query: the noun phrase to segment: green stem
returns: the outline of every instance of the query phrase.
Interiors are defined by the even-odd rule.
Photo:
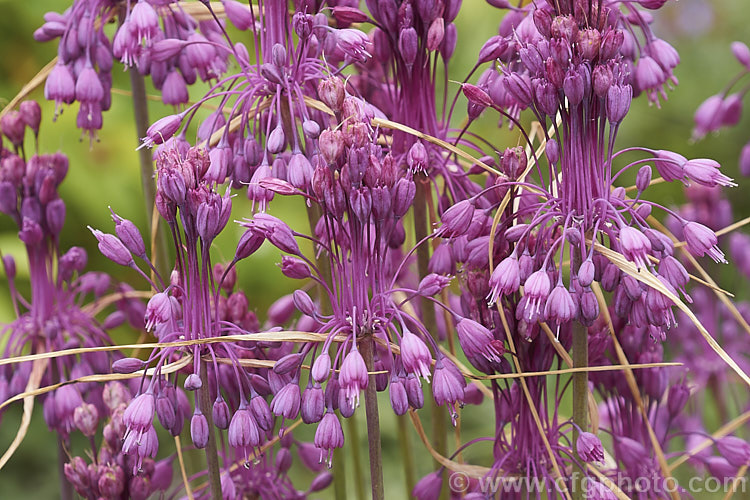
[[[429,184],[427,177],[416,179],[416,192],[413,209],[416,242],[421,241],[428,235],[429,223],[427,212],[427,200]],[[433,398],[429,398],[432,418],[432,445],[437,452],[444,456],[447,456],[447,413],[445,408],[436,405]],[[435,312],[432,303],[425,298],[421,298],[421,309],[423,323],[428,332],[437,332]],[[430,256],[428,245],[424,244],[417,247],[417,261],[419,277],[421,279],[429,273],[428,269]],[[435,461],[436,466],[442,465]]]
[[[148,114],[147,98],[144,78],[134,67],[128,70],[130,78],[133,102],[134,115],[137,135],[139,140],[146,136],[147,130],[150,125]],[[154,170],[151,157],[151,150],[147,148],[141,148],[138,152],[142,187],[146,211],[147,224],[149,237],[152,233],[152,223],[156,188],[154,180]],[[156,267],[164,277],[168,277],[168,267],[166,241],[166,235],[163,225],[160,225],[155,242]]]
[[[218,455],[216,440],[212,415],[212,405],[210,400],[206,361],[200,360],[200,378],[203,386],[199,389],[200,395],[200,402],[201,410],[206,417],[208,422],[209,437],[207,446],[205,450],[208,469],[209,486],[212,499],[222,499],[222,493]]]
[[[372,495],[373,500],[384,500],[384,490],[382,464],[382,453],[381,446],[379,417],[375,376],[372,372],[374,363],[373,359],[374,343],[372,336],[368,336],[360,345],[360,351],[368,371],[370,374],[368,378],[368,384],[365,390],[365,402],[368,436],[368,445],[370,468]]]
[[[352,453],[352,462],[354,470],[354,478],[356,497],[360,500],[365,500],[365,494],[364,475],[362,472],[362,462],[360,454],[360,445],[359,432],[356,411],[350,418],[346,419],[347,431],[349,448]]]
[[[396,416],[398,435],[402,457],[405,478],[406,498],[411,497],[416,483],[416,478],[413,449],[409,431],[409,423],[406,415]]]
[[[572,374],[573,406],[573,421],[578,427],[574,427],[573,436],[574,455],[578,456],[577,447],[577,441],[579,434],[579,428],[583,431],[588,431],[588,372],[583,371]],[[572,348],[573,368],[579,368],[588,367],[588,328],[576,321],[573,326],[573,343]],[[586,493],[583,488],[584,484],[585,469],[578,465],[574,465],[572,496],[574,500],[586,500]]]

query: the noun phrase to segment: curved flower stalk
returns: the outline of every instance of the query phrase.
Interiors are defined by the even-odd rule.
[[[731,50],[734,56],[741,66],[741,70],[731,79],[720,93],[710,96],[696,109],[694,117],[695,126],[693,132],[693,140],[702,139],[706,134],[719,131],[722,127],[734,127],[739,123],[744,106],[743,102],[750,88],[745,81],[744,86],[737,88],[750,73],[750,49],[744,42],[736,41],[731,44]],[[742,149],[739,159],[739,171],[746,176],[750,175],[750,141]]]
[[[48,12],[44,15],[45,23],[33,34],[36,41],[45,42],[59,38],[58,63],[48,76],[45,86],[45,97],[58,105],[79,102],[77,126],[93,140],[103,121],[102,113],[111,107],[112,70],[114,59],[118,59],[127,67],[135,67],[141,75],[150,75],[154,86],[161,92],[162,100],[167,105],[181,106],[189,102],[188,87],[199,78],[204,82],[217,78],[226,70],[227,55],[230,51],[221,35],[221,28],[212,20],[198,22],[185,11],[178,2],[150,2],[146,0],[119,2],[108,0],[77,0],[63,13]],[[114,19],[120,20],[120,26],[111,40],[104,27]]]

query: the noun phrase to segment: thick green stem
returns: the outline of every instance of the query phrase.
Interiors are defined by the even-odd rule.
[[[352,462],[354,470],[354,478],[356,498],[360,500],[365,500],[365,492],[364,475],[362,469],[362,462],[360,454],[360,445],[359,432],[356,412],[346,420],[347,428],[347,439],[352,455]]]
[[[205,450],[208,468],[208,472],[209,486],[212,499],[219,499],[223,498],[222,493],[217,445],[212,416],[212,405],[210,400],[208,379],[206,361],[200,360],[200,377],[202,384],[199,397],[201,410],[208,420],[209,439]]]
[[[370,468],[372,500],[384,500],[384,489],[382,465],[382,452],[381,448],[379,416],[375,376],[373,373],[374,342],[372,336],[368,336],[364,341],[360,343],[360,351],[368,371],[370,374],[368,378],[368,384],[365,390],[365,403],[368,437],[368,445]]]
[[[429,219],[427,213],[427,196],[429,196],[429,179],[425,178],[416,179],[416,192],[413,209],[416,242],[422,241],[427,235],[429,228]],[[434,399],[430,398],[430,409],[432,417],[432,445],[437,452],[444,456],[447,456],[447,414],[446,409],[435,404]],[[435,310],[431,302],[421,297],[421,308],[423,324],[427,330],[432,333],[437,331],[436,324]],[[429,273],[428,267],[430,258],[429,245],[423,244],[417,248],[417,261],[419,277],[421,279]],[[435,461],[436,466],[442,465]]]
[[[577,441],[579,434],[579,430],[588,431],[588,372],[582,371],[572,374],[573,406],[573,421],[578,427],[574,426],[573,439],[575,454],[579,459],[577,449]],[[572,355],[574,368],[588,367],[588,329],[578,321],[573,324],[573,336]],[[572,496],[574,500],[586,500],[586,493],[583,488],[585,484],[585,470],[574,464]]]
[[[413,451],[411,437],[409,433],[409,423],[407,415],[396,416],[397,423],[398,437],[400,443],[401,455],[405,478],[406,498],[411,497],[416,483],[416,477]]]
[[[145,81],[135,68],[130,68],[128,72],[130,77],[135,121],[137,135],[139,140],[146,136],[147,130],[150,125],[148,111]],[[141,181],[146,211],[147,224],[149,237],[152,233],[152,226],[154,205],[156,190],[154,179],[154,170],[151,158],[151,150],[147,148],[142,148],[138,151],[140,167]],[[162,275],[168,277],[168,270],[166,240],[166,235],[163,225],[160,225],[155,241],[156,267]]]

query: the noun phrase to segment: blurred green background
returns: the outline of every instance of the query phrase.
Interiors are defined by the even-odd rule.
[[[747,0],[682,0],[670,3],[656,14],[655,33],[676,46],[683,60],[675,72],[681,83],[658,110],[643,99],[636,100],[618,138],[618,147],[637,146],[675,150],[687,157],[710,157],[720,161],[726,174],[739,179],[737,160],[741,148],[750,137],[750,117],[743,117],[739,126],[693,144],[690,140],[693,110],[707,97],[719,91],[740,68],[730,52],[728,44],[737,39],[749,42]],[[43,104],[43,121],[40,140],[41,152],[62,151],[70,157],[70,172],[60,191],[67,204],[67,220],[62,235],[62,249],[77,245],[88,249],[90,270],[103,270],[142,289],[146,286],[135,274],[114,265],[100,255],[87,225],[111,232],[113,227],[108,208],[146,228],[135,147],[139,144],[134,130],[130,97],[113,94],[112,109],[104,114],[104,127],[92,147],[75,126],[77,104],[69,108],[53,123],[53,105],[44,101],[41,87],[30,96]],[[63,11],[69,4],[61,0],[9,1],[1,1],[0,37],[3,49],[0,59],[0,99],[6,103],[56,54],[57,42],[35,43],[31,34],[41,24],[44,11]],[[56,498],[57,484],[55,436],[46,429],[37,405],[29,434],[9,464],[0,473],[0,498]],[[462,80],[472,66],[479,48],[488,37],[496,33],[500,12],[480,0],[466,0],[457,20],[459,43],[449,71],[452,80]],[[240,284],[250,298],[251,305],[262,319],[272,301],[296,288],[294,282],[284,279],[276,265],[281,254],[267,245],[238,268]],[[394,420],[386,399],[382,402],[383,440],[387,497],[403,498],[403,473],[399,461],[399,446]],[[23,248],[17,238],[17,230],[8,217],[0,216],[0,251],[16,256],[21,292],[28,291]],[[488,404],[480,410],[467,411],[461,422],[467,437],[491,434],[492,413]],[[496,116],[483,116],[475,130],[502,147],[518,143],[515,134],[495,129]],[[19,405],[4,414],[0,428],[0,450],[6,450],[20,423]],[[215,262],[222,256],[231,258],[241,228],[231,223],[216,243]],[[649,190],[649,196],[667,206],[679,203],[683,199],[680,185],[660,185]],[[738,180],[740,187],[729,191],[737,220],[750,212],[742,178]],[[0,276],[0,324],[13,319],[5,277]],[[419,477],[432,470],[432,462],[412,432]],[[299,212],[298,199],[273,204],[273,213],[291,221]],[[466,461],[487,464],[491,446],[479,444],[463,454]],[[127,90],[130,82],[118,64],[113,70],[114,88]],[[249,205],[241,196],[235,199],[233,220],[250,214]],[[152,121],[172,111],[157,102],[149,104]],[[362,457],[366,460],[364,418],[359,416]],[[133,333],[121,332],[121,341],[135,341]],[[193,97],[201,95],[201,87],[190,89]],[[169,450],[168,442],[163,444],[160,457]],[[725,266],[724,274],[732,274],[731,266]],[[306,228],[306,218],[295,223]],[[739,289],[740,296],[747,296],[746,289]]]

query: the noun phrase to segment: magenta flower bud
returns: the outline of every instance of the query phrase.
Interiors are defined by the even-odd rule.
[[[209,166],[203,178],[206,182],[220,184],[224,182],[230,170],[230,166],[232,159],[232,152],[231,147],[219,144],[216,148],[211,149],[209,153]]]
[[[323,389],[319,386],[308,387],[303,393],[301,402],[300,413],[303,422],[307,424],[315,423],[321,421],[325,413],[325,403]]]
[[[281,270],[284,275],[293,279],[303,279],[308,278],[312,275],[310,269],[307,263],[295,257],[282,256]]]
[[[199,235],[203,240],[205,244],[210,244],[219,232],[220,228],[221,202],[215,198],[212,198],[202,203],[198,207],[196,217],[196,228]]]
[[[31,246],[39,244],[44,237],[41,227],[37,222],[27,217],[24,217],[22,223],[22,227],[18,234],[20,240],[26,244]]]
[[[606,97],[613,82],[613,74],[611,69],[609,66],[601,65],[597,65],[592,72],[592,86],[595,94],[599,97]]]
[[[395,378],[391,380],[389,388],[389,394],[390,402],[395,414],[400,416],[405,414],[409,408],[408,396],[404,385],[401,379]]]
[[[338,130],[333,130],[327,129],[322,132],[318,140],[318,144],[323,157],[329,164],[336,163],[343,153],[345,145],[342,133]]]
[[[145,365],[144,361],[137,358],[122,358],[117,360],[112,363],[112,368],[113,372],[126,374],[135,372],[143,368]]]
[[[395,184],[393,193],[392,210],[395,216],[399,218],[406,214],[414,199],[416,192],[416,185],[411,179],[401,178]]]
[[[299,385],[295,383],[287,383],[280,391],[279,390],[271,401],[270,408],[274,415],[282,416],[287,419],[295,419],[299,414],[301,399],[301,394]]]
[[[666,181],[670,182],[676,180],[682,180],[685,176],[684,167],[687,163],[687,159],[681,155],[670,151],[660,150],[656,152],[656,157],[654,162],[658,172]]]
[[[474,214],[475,209],[472,201],[468,199],[460,201],[446,210],[441,216],[442,226],[439,230],[440,235],[451,238],[460,236],[468,230],[471,224]]]
[[[251,397],[250,404],[250,408],[257,424],[262,430],[267,431],[271,430],[274,425],[274,418],[269,405],[263,397],[259,395]]]
[[[684,236],[688,249],[693,255],[700,256],[707,255],[716,262],[727,262],[722,251],[717,246],[718,241],[716,235],[712,230],[705,226],[696,222],[687,222],[682,227]]]
[[[146,137],[142,138],[143,144],[139,147],[151,147],[156,144],[162,144],[172,137],[179,129],[182,123],[183,114],[175,114],[164,117],[158,120],[147,129]]]
[[[418,287],[418,293],[423,296],[432,296],[439,293],[450,284],[451,278],[433,273],[431,273],[421,280]]]
[[[733,466],[738,468],[750,464],[750,444],[743,439],[732,436],[725,436],[716,442],[719,453]]]
[[[25,100],[19,104],[19,115],[25,125],[29,127],[33,131],[35,135],[38,135],[41,119],[41,108],[37,102],[32,100]]]
[[[304,356],[300,353],[290,353],[277,360],[273,367],[273,370],[276,374],[281,375],[289,373],[299,368],[301,364]]]
[[[123,422],[129,429],[133,429],[137,431],[143,431],[150,427],[153,419],[155,408],[155,399],[152,393],[144,393],[132,400],[123,414]]]
[[[98,248],[104,256],[116,263],[125,266],[134,265],[134,261],[132,256],[121,240],[114,235],[102,232],[94,229],[89,226],[90,231],[92,232],[98,241]]]
[[[268,318],[269,322],[275,325],[281,325],[286,323],[290,320],[295,308],[294,302],[292,293],[278,299],[268,308]]]
[[[492,107],[494,103],[491,97],[484,90],[477,86],[465,82],[461,87],[464,94],[470,103],[483,107]]]
[[[632,99],[632,87],[629,85],[614,84],[609,87],[607,94],[606,108],[607,116],[610,122],[616,124],[622,121],[629,110]]]
[[[743,42],[736,41],[731,44],[731,50],[733,54],[739,63],[745,67],[750,72],[750,48]]]
[[[292,155],[288,165],[288,182],[298,189],[306,189],[310,183],[313,173],[313,168],[311,162],[303,155],[299,153]]]
[[[253,24],[253,15],[248,5],[239,2],[235,0],[222,0],[222,1],[227,17],[235,27],[242,31],[245,31],[251,28]]]
[[[599,305],[595,294],[592,291],[586,290],[580,295],[579,302],[579,306],[581,315],[580,319],[584,325],[588,326],[592,325],[599,315]]]
[[[320,462],[325,456],[329,469],[332,465],[333,449],[343,447],[344,443],[344,437],[342,428],[340,422],[334,413],[330,411],[323,416],[316,430],[314,441],[315,446],[320,449]]]
[[[18,200],[16,187],[11,182],[5,181],[0,181],[0,213],[3,213],[7,215],[12,215],[16,213],[18,209]]]
[[[577,309],[576,305],[570,293],[562,284],[558,284],[551,292],[547,300],[544,311],[544,316],[548,322],[552,322],[560,325],[568,322],[576,318]]]
[[[319,383],[324,382],[328,377],[330,373],[331,367],[331,360],[329,354],[325,352],[319,355],[315,360],[312,366],[311,371],[312,379]]]
[[[257,251],[265,240],[265,237],[260,233],[252,229],[248,229],[242,235],[238,243],[234,258],[235,261],[241,260],[248,257]]]
[[[652,176],[652,171],[650,165],[643,165],[638,171],[636,179],[636,186],[639,191],[644,191],[650,184]]]
[[[333,76],[320,80],[317,90],[320,100],[335,112],[341,112],[342,107],[346,92],[343,80],[337,76]]]
[[[144,242],[139,230],[130,220],[124,219],[112,212],[112,217],[116,224],[115,232],[119,239],[130,252],[142,258],[146,258],[146,251]]]
[[[7,254],[2,257],[2,261],[6,276],[9,281],[13,280],[16,275],[16,266],[15,261],[12,255]]]
[[[190,373],[186,378],[184,382],[184,386],[185,390],[192,391],[199,390],[202,386],[202,382],[198,374],[194,373]]]
[[[585,87],[583,77],[578,72],[571,69],[567,73],[563,82],[563,90],[571,106],[575,107],[582,102],[585,91]]]
[[[709,473],[716,478],[720,478],[723,480],[729,480],[735,477],[737,472],[737,467],[731,464],[724,458],[716,456],[711,456],[703,459],[703,460]]]
[[[398,45],[399,53],[406,64],[408,69],[411,67],[415,61],[418,49],[419,42],[417,33],[415,29],[411,27],[401,30],[399,34]]]
[[[743,105],[742,98],[739,94],[735,93],[727,96],[723,101],[720,113],[722,126],[734,126],[738,124],[742,114]]]
[[[207,418],[196,407],[196,409],[191,419],[191,425],[190,430],[192,442],[196,448],[202,449],[206,447],[208,443],[210,430],[209,430]]]
[[[584,462],[602,462],[604,459],[604,451],[601,442],[597,436],[589,432],[581,432],[577,438],[576,447],[578,455]]]
[[[407,376],[405,383],[405,387],[409,404],[413,409],[421,409],[424,405],[424,395],[419,378],[412,373]]]
[[[332,483],[333,479],[333,475],[328,471],[324,471],[317,475],[313,480],[309,488],[309,492],[315,492],[320,491],[327,488]]]
[[[155,62],[166,62],[179,54],[183,47],[185,46],[186,42],[182,40],[174,38],[167,38],[165,39],[154,42],[148,50],[151,58],[152,63]]]
[[[359,398],[360,392],[366,388],[368,384],[368,372],[364,361],[358,350],[352,349],[347,355],[341,365],[339,381],[344,396],[347,402],[353,407],[359,406]]]
[[[131,395],[127,388],[120,382],[114,381],[116,382],[108,382],[104,387],[102,394],[102,399],[106,407],[111,411],[113,411],[121,405],[126,404],[131,400]]]
[[[215,400],[212,409],[212,415],[213,423],[220,429],[227,429],[229,425],[230,419],[230,411],[228,406],[225,400],[220,396]]]
[[[440,497],[443,481],[441,473],[442,469],[425,476],[419,480],[412,491],[412,495],[418,500],[436,500]]]
[[[674,419],[683,410],[690,396],[690,390],[685,384],[681,383],[670,386],[667,401],[667,406],[670,416]]]
[[[496,35],[487,40],[480,50],[477,64],[483,64],[498,58],[508,49],[508,42],[503,36]]]
[[[587,287],[593,282],[595,274],[595,267],[591,259],[586,259],[580,266],[577,273],[578,280],[579,284],[583,287]]]
[[[438,50],[443,42],[445,35],[445,21],[443,17],[436,17],[431,23],[427,35],[427,42],[426,46],[428,51],[434,51]]]
[[[535,101],[538,109],[547,116],[555,116],[557,112],[559,104],[559,100],[558,91],[556,87],[547,81],[539,79],[535,80],[533,85]],[[498,77],[497,81],[502,81]]]
[[[301,290],[295,290],[293,293],[293,300],[296,308],[301,312],[306,315],[313,317],[317,314],[316,309],[314,302],[306,292]]]
[[[346,24],[367,22],[368,16],[358,8],[346,6],[337,6],[333,8],[333,16],[338,22]]]
[[[174,427],[177,419],[177,415],[174,404],[172,402],[168,397],[161,395],[156,398],[156,403],[155,405],[157,418],[163,427],[168,430],[172,430]]]
[[[45,209],[46,220],[48,228],[53,235],[58,235],[61,231],[63,227],[66,213],[66,206],[62,199],[58,198],[48,203]]]
[[[503,81],[506,88],[511,95],[522,109],[527,107],[532,101],[533,93],[530,80],[528,75],[523,75],[516,73],[512,73],[508,76],[503,77]]]
[[[122,468],[116,464],[110,465],[100,465],[97,469],[97,486],[101,494],[108,498],[115,498],[120,497],[125,487],[125,474]]]
[[[23,117],[19,111],[11,110],[0,119],[0,128],[2,132],[10,141],[15,147],[19,147],[23,145],[26,125],[24,121]]]
[[[85,436],[90,437],[96,434],[98,424],[99,416],[97,408],[92,404],[86,403],[84,402],[75,409],[73,419],[75,427],[82,432]]]

